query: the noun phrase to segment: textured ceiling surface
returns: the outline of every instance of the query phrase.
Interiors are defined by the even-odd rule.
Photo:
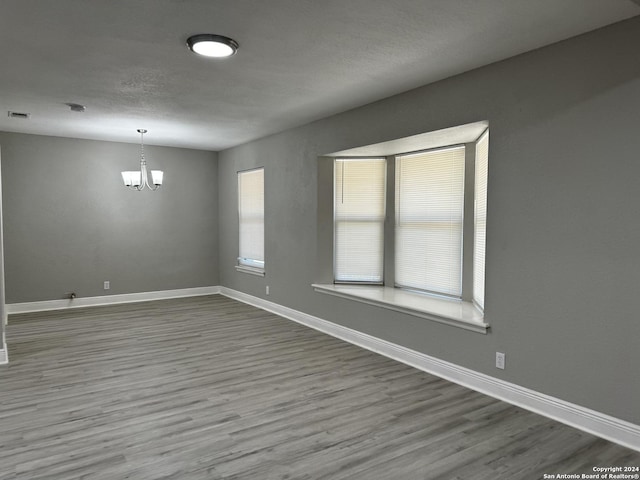
[[[138,143],[137,127],[149,129],[144,141],[153,144],[211,150],[220,150],[371,102],[540,47],[640,14],[640,6],[629,0],[171,0],[0,0],[0,130],[7,131]],[[233,37],[241,46],[234,57],[216,60],[193,55],[185,46],[186,38],[196,33],[213,33]],[[31,113],[30,119],[9,118],[7,111]],[[86,105],[85,113],[70,111],[67,102]]]

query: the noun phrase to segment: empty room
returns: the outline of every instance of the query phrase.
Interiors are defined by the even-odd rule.
[[[635,0],[349,0],[324,2],[308,0],[0,0],[0,480],[236,479],[351,480],[640,479],[640,219],[640,2]]]

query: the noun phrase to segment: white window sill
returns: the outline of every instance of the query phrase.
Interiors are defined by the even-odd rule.
[[[484,322],[483,315],[472,303],[468,302],[441,298],[409,292],[396,288],[380,286],[341,285],[327,284],[313,284],[312,286],[317,292],[336,296],[392,310],[449,325],[485,334],[489,328],[488,324]]]
[[[265,277],[265,270],[260,268],[247,266],[243,265],[236,265],[236,267],[235,267],[237,271],[257,276]]]

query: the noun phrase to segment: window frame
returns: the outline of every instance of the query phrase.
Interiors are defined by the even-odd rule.
[[[334,195],[333,200],[333,278],[334,284],[357,285],[384,285],[385,275],[385,257],[386,223],[386,211],[387,205],[386,198],[388,185],[387,174],[388,166],[387,168],[388,158],[381,156],[357,157],[351,156],[349,157],[338,157],[334,158],[333,177]],[[337,225],[338,224],[336,200],[337,196],[336,189],[338,175],[337,174],[338,162],[342,163],[341,168],[344,168],[344,163],[351,161],[357,162],[370,160],[383,162],[384,170],[382,181],[383,200],[382,223],[382,258],[380,262],[381,276],[381,280],[357,280],[339,279],[337,273]],[[341,183],[344,187],[344,176]]]
[[[265,190],[264,186],[265,182],[265,168],[262,166],[244,170],[237,171],[237,189],[238,211],[238,252],[236,268],[238,271],[259,276],[265,276]],[[262,188],[261,211],[257,218],[261,222],[262,238],[262,259],[248,256],[243,256],[243,218],[247,217],[243,213],[243,205],[244,201],[243,196],[241,184],[243,176],[262,171]]]
[[[474,272],[473,267],[474,263],[475,177],[476,149],[477,143],[488,135],[488,121],[467,125],[475,129],[475,135],[466,134],[465,140],[448,142],[423,142],[427,147],[415,148],[416,136],[330,154],[319,158],[318,198],[319,202],[318,260],[318,271],[326,281],[312,284],[316,291],[377,305],[394,310],[409,312],[419,316],[485,333],[489,325],[484,323],[484,309],[473,299]],[[400,156],[448,148],[465,146],[465,154],[462,259],[462,294],[460,298],[453,298],[435,293],[407,288],[396,288],[395,283],[395,159]],[[335,197],[334,169],[336,158],[365,158],[387,158],[385,235],[384,233],[384,270],[383,285],[363,285],[358,282],[336,281],[333,266],[335,252],[333,242],[334,235],[333,212]],[[321,231],[329,226],[325,216],[329,209],[322,206],[330,200],[331,214],[331,245],[325,245],[330,236]],[[447,311],[447,304],[460,306],[459,312],[441,314],[437,313]],[[445,131],[438,131],[419,135],[420,139]],[[443,308],[433,306],[442,301]],[[407,149],[398,148],[403,146],[406,139]],[[331,257],[331,265],[324,263]],[[332,185],[323,188],[329,180]]]
[[[394,138],[378,143],[361,145],[319,155],[317,159],[317,185],[316,262],[314,279],[311,285],[315,292],[339,298],[347,302],[357,302],[388,311],[393,311],[432,322],[486,335],[491,327],[486,318],[491,315],[490,248],[486,257],[486,308],[484,312],[476,306],[471,298],[456,300],[403,290],[388,286],[364,285],[346,285],[334,283],[333,254],[334,159],[346,157],[387,157],[387,166],[392,164],[393,156],[400,152],[410,152],[457,144],[473,145],[490,127],[488,119],[468,123],[443,127],[404,137]],[[393,226],[387,217],[385,224],[385,285],[393,285],[393,263],[394,239]],[[489,191],[487,196],[488,216],[487,246],[491,243],[490,233],[491,217],[491,195]],[[473,222],[473,204],[473,199],[465,203],[465,219]],[[395,181],[393,168],[387,168],[387,185],[393,185]],[[387,195],[387,212],[394,211],[394,195]],[[473,251],[473,239],[468,236],[463,245],[465,256],[468,248]],[[394,321],[403,321],[403,316],[393,316]]]
[[[487,200],[488,194],[488,171],[490,140],[490,133],[488,127],[474,143],[473,160],[473,171],[474,175],[473,180],[474,184],[473,197],[474,206],[473,207],[473,248],[472,291],[471,299],[474,304],[479,310],[484,311],[485,300],[486,270],[486,231],[488,208]],[[481,273],[477,267],[478,265],[476,253],[479,249],[478,228],[478,221],[479,213],[481,214],[482,242],[482,258]],[[480,143],[486,139],[486,158],[482,159],[477,158],[481,147]],[[481,297],[478,296],[481,289]],[[484,163],[479,165],[480,160]],[[482,212],[478,212],[481,208]]]
[[[462,185],[463,189],[462,206],[462,212],[460,240],[460,269],[459,273],[460,281],[460,288],[461,292],[460,296],[431,290],[424,288],[415,287],[400,285],[396,279],[397,251],[395,244],[397,242],[398,212],[398,205],[394,204],[393,218],[391,220],[394,229],[394,281],[392,287],[411,292],[457,300],[463,299],[464,295],[465,266],[464,263],[464,245],[466,226],[465,221],[467,190],[468,185],[466,183],[467,177],[468,151],[467,144],[461,143],[446,145],[436,147],[392,155],[394,162],[393,166],[395,182],[393,191],[394,199],[397,199],[398,191],[397,187],[398,183],[396,172],[398,171],[398,164],[402,157],[411,157],[434,152],[464,148],[464,152]]]

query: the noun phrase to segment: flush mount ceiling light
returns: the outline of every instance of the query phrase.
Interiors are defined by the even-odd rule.
[[[219,58],[231,56],[231,55],[235,54],[239,46],[235,40],[224,36],[212,34],[199,34],[191,36],[187,40],[187,44],[190,50],[200,55]]]
[[[137,129],[141,136],[141,144],[140,167],[140,171],[125,171],[121,172],[125,186],[126,186],[139,191],[147,187],[151,190],[157,190],[162,185],[163,179],[163,172],[158,170],[152,170],[151,172],[153,187],[148,181],[146,162],[144,154],[143,134],[148,132],[144,129]]]

